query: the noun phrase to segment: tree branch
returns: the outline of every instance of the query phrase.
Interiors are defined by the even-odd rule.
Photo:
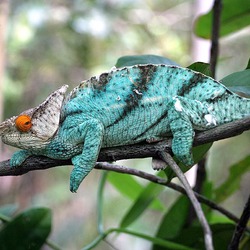
[[[216,67],[219,51],[219,41],[220,23],[222,7],[222,0],[214,0],[213,10],[212,25],[211,41],[210,60],[210,67],[213,79],[214,78],[215,78],[216,71]]]
[[[197,199],[189,183],[184,174],[180,168],[169,154],[165,152],[162,152],[161,155],[162,158],[175,173],[178,178],[183,185],[186,191],[187,195],[191,202],[195,211],[204,233],[204,238],[205,246],[207,250],[214,250],[213,246],[212,233],[209,225],[206,219],[200,204]]]
[[[210,57],[210,66],[211,76],[215,79],[216,67],[219,54],[219,38],[220,22],[221,16],[222,4],[221,0],[215,0],[213,5],[212,20],[211,40]],[[195,191],[199,193],[201,192],[207,173],[206,172],[206,167],[205,169],[207,159],[206,154],[197,164],[196,176],[195,185],[193,189]],[[195,218],[195,212],[193,207],[191,206],[189,210],[188,221],[187,219],[188,226],[192,223]]]
[[[202,191],[203,185],[206,179],[206,169],[207,153],[197,164],[196,175],[195,186],[194,184],[193,190],[198,193],[201,193]],[[187,225],[191,225],[195,219],[196,218],[194,208],[191,206],[190,205],[189,212],[187,221]]]

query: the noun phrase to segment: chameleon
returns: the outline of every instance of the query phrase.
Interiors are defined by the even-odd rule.
[[[10,160],[10,167],[19,167],[30,155],[41,155],[56,159],[71,159],[73,167],[70,177],[70,192],[76,192],[80,184],[93,168],[96,162],[101,148],[135,144],[144,141],[150,142],[160,140],[172,136],[172,153],[185,165],[190,166],[194,164],[191,151],[195,132],[207,130],[212,128],[250,115],[250,99],[244,98],[232,92],[219,82],[201,73],[183,67],[160,64],[147,64],[118,68],[113,68],[109,71],[93,77],[82,82],[70,92],[66,94],[68,86],[64,85],[47,97],[47,99],[38,106],[25,111],[18,115],[6,120],[0,124],[0,134],[2,142],[23,149],[14,153]]]

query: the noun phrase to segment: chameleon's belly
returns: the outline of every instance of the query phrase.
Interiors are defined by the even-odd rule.
[[[163,139],[170,135],[170,129],[168,117],[168,113],[166,107],[165,109],[161,108],[162,104],[156,105],[152,103],[152,104],[146,107],[142,106],[130,111],[126,116],[110,125],[105,128],[105,133],[102,147],[106,147],[122,145],[127,145],[136,143],[147,140],[158,140]]]

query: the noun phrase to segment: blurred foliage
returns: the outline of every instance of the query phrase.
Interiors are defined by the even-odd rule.
[[[174,249],[204,249],[204,237],[202,228],[197,225],[197,220],[190,224],[188,222],[190,214],[190,203],[187,198],[182,196],[176,200],[174,204],[169,208],[159,201],[158,196],[164,193],[165,189],[163,186],[153,183],[145,184],[143,190],[138,180],[137,182],[132,176],[124,178],[120,175],[115,173],[111,173],[112,178],[108,178],[110,181],[120,193],[129,197],[132,201],[131,207],[126,211],[120,219],[119,228],[104,229],[102,220],[106,217],[102,215],[103,205],[103,197],[105,190],[105,183],[107,179],[107,172],[103,176],[99,191],[98,200],[99,200],[98,209],[99,218],[97,227],[102,229],[99,233],[98,237],[83,249],[92,249],[102,240],[110,234],[114,232],[128,234],[151,241],[153,250]],[[249,171],[250,163],[250,154],[246,158],[229,167],[230,174],[220,187],[215,188],[212,183],[206,180],[203,186],[202,194],[211,196],[215,201],[220,202],[226,199],[239,190],[239,186],[243,176]],[[222,216],[210,221],[210,226],[213,233],[214,249],[227,249],[231,241],[235,226],[233,223],[224,216]],[[158,225],[158,230],[154,237],[145,234],[142,228],[134,231],[129,229],[137,222],[148,209],[160,212],[164,215]],[[130,65],[129,58],[131,59],[131,63],[138,62],[142,64],[151,62],[160,58],[155,58],[151,55],[127,57],[118,59],[119,66],[123,67],[122,62],[126,65]],[[196,162],[200,161],[212,144],[199,146],[196,150]],[[208,65],[203,63],[194,63],[188,67],[199,72],[205,72],[209,73]],[[245,249],[249,246],[250,240],[249,233],[243,235],[243,243],[240,249]],[[237,84],[234,77],[228,76],[227,84],[233,88]],[[204,209],[206,218],[211,218],[214,213],[212,209]],[[250,88],[250,81],[244,87],[243,95],[246,95]],[[168,180],[170,175],[169,171],[164,171]],[[154,202],[158,202],[161,206],[153,207]],[[244,71],[242,71],[241,75],[245,75]],[[135,198],[133,195],[138,194]]]
[[[177,63],[167,58],[159,56],[151,55],[136,55],[134,56],[124,56],[118,59],[116,64],[114,65],[118,68],[122,67],[131,66],[138,64],[149,64],[147,63],[156,64],[163,64],[174,65],[178,65]]]
[[[242,0],[240,4],[239,5],[237,0],[223,0],[222,7],[222,11],[220,29],[220,37],[225,36],[238,31],[242,28],[249,26],[250,22],[250,0]],[[210,12],[205,15],[201,16],[197,21],[195,27],[195,33],[199,36],[208,39],[212,38],[211,37],[212,23],[212,14],[213,16],[212,9]]]
[[[49,234],[51,230],[51,213],[49,209],[43,208],[33,208],[21,213],[12,219],[6,219],[6,217],[1,219],[5,220],[5,224],[1,226],[0,237],[1,249],[24,249],[22,250],[28,249],[35,250],[40,249],[43,245]],[[12,239],[14,234],[15,240]]]
[[[185,60],[183,55],[187,54],[188,38],[185,31],[174,32],[171,23],[179,21],[169,19],[164,13],[169,8],[177,5],[185,1],[163,1],[147,2],[126,0],[122,1],[100,1],[96,0],[90,1],[77,0],[73,1],[60,1],[46,2],[41,0],[33,1],[20,1],[12,2],[7,48],[7,77],[5,87],[6,104],[5,116],[9,116],[39,102],[33,96],[46,96],[58,86],[67,83],[73,86],[93,74],[111,68],[118,57],[124,54],[140,54],[146,51],[156,54],[167,55],[174,59]],[[17,100],[20,105],[16,106]]]
[[[221,82],[233,91],[236,92],[240,93],[246,97],[250,97],[249,81],[250,77],[250,69],[246,69],[244,70],[239,72],[235,72],[221,79]]]
[[[7,41],[7,54],[5,84],[5,117],[9,117],[38,104],[51,92],[63,84],[68,84],[72,87],[90,76],[110,69],[118,59],[118,66],[131,65],[136,63],[159,62],[165,61],[184,66],[191,65],[192,32],[194,1],[184,0],[125,0],[121,1],[113,0],[58,0],[54,1],[34,0],[17,0],[11,1]],[[0,237],[1,243],[9,244],[8,240],[13,239],[12,244],[17,244],[20,250],[21,242],[27,250],[25,239],[29,237],[40,244],[46,243],[53,249],[59,249],[48,241],[48,235],[65,249],[79,249],[98,236],[89,246],[95,246],[95,249],[113,249],[101,239],[108,237],[109,242],[120,249],[154,249],[200,249],[204,246],[202,232],[196,221],[188,226],[189,203],[185,197],[179,196],[175,192],[135,178],[114,173],[103,174],[100,184],[97,199],[96,194],[100,176],[98,171],[93,171],[80,187],[78,194],[72,195],[68,190],[67,183],[70,169],[60,168],[25,175],[21,178],[8,178],[1,182],[0,200],[2,205],[8,203],[19,204],[0,207],[1,225]],[[201,193],[219,201],[231,211],[239,215],[244,204],[244,199],[249,193],[249,132],[243,135],[220,144],[215,143],[209,156],[207,170],[208,174]],[[249,14],[241,12],[249,7],[248,0],[244,0],[240,5],[233,0],[225,0],[222,23],[222,36],[227,36],[221,40],[221,50],[220,61],[218,66],[223,83],[233,90],[243,93],[247,96],[249,92],[249,63],[246,70],[242,70],[249,59],[249,32],[235,33],[249,24]],[[206,207],[203,208],[214,233],[216,249],[225,249],[232,236],[234,225],[230,220]],[[209,38],[211,31],[211,12],[198,18],[195,24],[195,31],[198,36]],[[146,159],[125,164],[150,171],[151,161]],[[51,220],[50,210],[43,208],[22,212],[23,208],[36,205],[50,207],[53,214],[53,230],[50,232]],[[189,67],[209,75],[208,64],[195,63]],[[244,235],[240,249],[249,249],[250,241],[249,235]],[[203,147],[197,151],[197,157],[201,158],[207,148]],[[147,57],[120,57],[126,55],[143,55],[151,55]],[[30,223],[25,226],[21,223],[24,215]],[[226,17],[234,22],[226,23]],[[13,234],[21,236],[14,240]],[[234,18],[238,12],[239,21]],[[153,53],[162,57],[152,57]],[[116,233],[120,237],[111,237]]]

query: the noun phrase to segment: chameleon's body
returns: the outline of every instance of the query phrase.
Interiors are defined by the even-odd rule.
[[[71,159],[74,166],[71,176],[71,191],[75,192],[84,178],[94,166],[101,147],[133,144],[142,141],[153,141],[162,139],[173,134],[172,149],[173,153],[183,162],[188,165],[192,165],[191,149],[195,130],[206,130],[225,123],[245,117],[250,115],[250,100],[239,96],[231,92],[221,84],[209,77],[191,70],[174,66],[160,65],[137,65],[119,69],[115,69],[83,82],[64,98],[67,86],[63,87],[49,96],[46,101],[36,108],[23,112],[19,117],[24,114],[31,117],[30,128],[23,130],[16,125],[17,116],[12,118],[0,124],[0,134],[5,143],[25,149],[14,154],[11,160],[11,166],[18,166],[30,155],[43,155],[57,159]]]

